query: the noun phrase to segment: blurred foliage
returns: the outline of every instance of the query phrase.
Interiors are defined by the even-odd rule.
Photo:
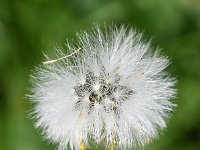
[[[34,129],[33,121],[28,119],[27,115],[31,105],[25,97],[27,90],[30,86],[28,82],[30,71],[43,60],[42,51],[46,53],[51,53],[55,45],[62,45],[66,39],[75,37],[76,31],[87,29],[95,23],[104,24],[109,24],[113,23],[118,24],[125,24],[138,29],[144,33],[144,37],[148,39],[153,36],[153,46],[159,46],[163,48],[163,52],[171,58],[173,75],[177,76],[178,82],[177,86],[178,94],[176,101],[178,106],[172,117],[169,121],[167,129],[159,138],[145,148],[148,150],[200,150],[200,0],[100,0],[0,0],[0,150],[44,150],[55,149],[55,146],[50,144],[42,138],[38,130]]]

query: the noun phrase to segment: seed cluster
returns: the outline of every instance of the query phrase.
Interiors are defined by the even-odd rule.
[[[84,84],[74,87],[75,91],[75,92],[78,96],[78,101],[76,102],[75,109],[79,109],[79,110],[83,107],[82,104],[83,101],[85,96],[88,95],[89,95],[89,110],[92,111],[94,107],[97,103],[103,106],[104,110],[107,112],[115,111],[116,112],[118,108],[118,106],[120,106],[123,101],[127,100],[130,96],[134,94],[134,93],[131,89],[126,86],[123,86],[119,84],[120,78],[121,78],[120,75],[116,74],[114,77],[114,80],[111,82],[107,83],[105,79],[105,75],[95,76],[93,72],[88,71],[88,72],[86,75],[86,80]],[[93,87],[97,82],[99,86],[98,89],[94,89]],[[121,95],[116,97],[115,92],[120,93],[120,94]]]

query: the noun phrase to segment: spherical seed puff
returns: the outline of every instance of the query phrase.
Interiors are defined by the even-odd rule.
[[[138,146],[143,147],[158,135],[158,130],[166,128],[166,120],[175,105],[170,102],[170,99],[174,98],[175,94],[174,84],[175,80],[168,75],[165,70],[169,63],[168,57],[160,56],[158,50],[153,51],[149,42],[146,43],[142,41],[142,34],[136,32],[123,27],[119,28],[112,26],[104,32],[97,27],[90,32],[82,32],[77,35],[78,39],[75,45],[68,42],[66,45],[69,51],[69,55],[60,50],[57,50],[58,56],[57,60],[52,60],[46,56],[47,60],[45,64],[37,67],[32,75],[33,87],[31,90],[30,99],[35,105],[32,113],[36,120],[36,127],[42,129],[43,133],[48,140],[59,145],[59,149],[65,149],[69,146],[73,149],[80,149],[80,145],[83,143],[88,147],[90,138],[97,144],[103,141],[108,146],[114,143],[115,146],[120,149],[125,149]]]

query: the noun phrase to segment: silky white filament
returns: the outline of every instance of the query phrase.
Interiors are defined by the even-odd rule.
[[[63,59],[65,59],[73,55],[79,51],[80,50],[82,49],[80,48],[78,49],[72,53],[70,54],[57,59],[51,60],[49,60],[42,63],[44,64],[49,64],[54,63]]]

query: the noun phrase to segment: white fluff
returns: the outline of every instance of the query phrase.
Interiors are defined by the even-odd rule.
[[[72,53],[81,48],[79,52],[67,58],[51,63],[37,67],[32,77],[34,86],[31,90],[32,94],[30,95],[31,101],[35,102],[33,114],[36,119],[36,127],[41,128],[46,138],[52,142],[59,144],[59,149],[67,149],[67,147],[78,150],[80,146],[81,141],[88,146],[90,138],[97,144],[103,141],[108,146],[113,143],[120,149],[126,149],[132,147],[143,147],[158,135],[158,130],[163,129],[167,126],[165,121],[168,117],[174,106],[169,100],[175,96],[175,92],[174,88],[175,80],[168,75],[165,70],[169,63],[167,58],[159,55],[158,51],[153,52],[149,44],[142,41],[142,34],[136,32],[122,27],[118,29],[112,25],[109,29],[103,32],[98,27],[93,29],[91,33],[85,32],[78,34],[78,42],[73,45],[68,42],[67,45],[69,52]],[[63,51],[57,49],[58,55],[58,59],[66,56]],[[47,56],[47,61],[51,60]]]

